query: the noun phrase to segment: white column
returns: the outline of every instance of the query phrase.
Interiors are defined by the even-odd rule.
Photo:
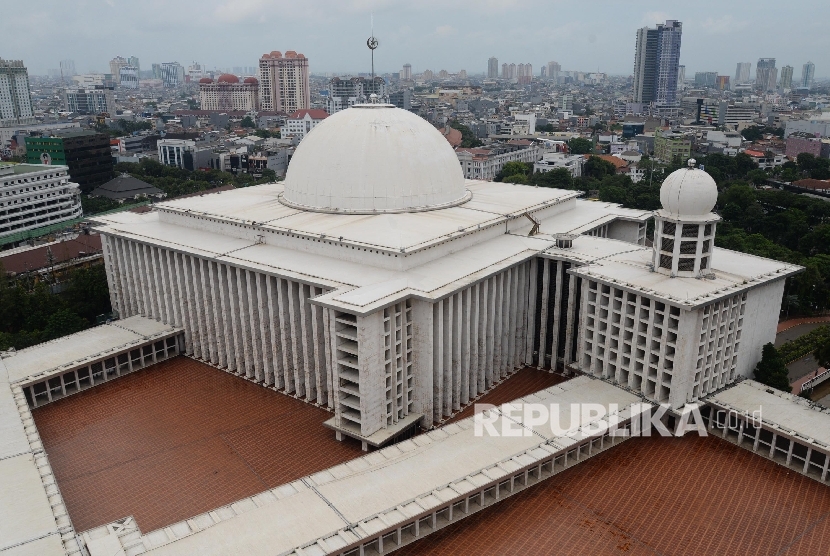
[[[295,393],[298,397],[306,397],[304,365],[302,349],[302,335],[300,319],[300,311],[299,307],[300,301],[300,284],[293,281],[287,281],[288,287],[288,301],[289,319],[291,330],[290,336],[292,349]]]
[[[442,420],[444,412],[444,344],[444,300],[440,300],[434,304],[434,317],[433,329],[434,333],[433,348],[433,362],[434,406],[434,421],[438,421]]]
[[[271,321],[270,317],[268,291],[266,284],[269,279],[267,275],[256,273],[254,275],[256,286],[256,295],[258,303],[257,311],[258,317],[259,332],[263,361],[263,379],[266,385],[271,386],[274,384],[273,344],[270,335]]]
[[[528,292],[526,316],[526,338],[524,362],[529,365],[532,363],[534,340],[534,336],[537,332],[535,328],[536,297],[537,293],[537,282],[538,264],[542,264],[539,258],[534,258],[529,262],[528,269]]]
[[[219,294],[221,309],[220,313],[221,319],[221,329],[223,330],[226,355],[226,365],[229,370],[234,371],[238,370],[237,362],[236,337],[233,315],[233,306],[229,298],[229,292],[233,291],[230,284],[231,278],[229,270],[226,265],[217,262],[216,277],[217,285],[219,289]]]
[[[266,276],[266,287],[268,302],[268,311],[269,319],[268,328],[270,335],[271,348],[274,377],[274,386],[279,389],[285,388],[285,384],[282,341],[281,336],[281,321],[279,315],[278,289],[279,285],[278,278],[271,276]]]
[[[414,387],[412,396],[414,413],[423,413],[424,417],[422,424],[423,428],[431,428],[435,419],[434,390],[434,374],[433,367],[434,363],[433,350],[438,349],[434,339],[433,303],[413,299],[411,312],[413,331],[412,335]]]
[[[285,391],[288,393],[294,393],[295,389],[295,377],[294,372],[295,368],[293,352],[292,333],[292,328],[290,324],[289,297],[289,285],[286,279],[280,278],[277,284],[277,293],[278,301],[280,333],[282,345],[283,367]]]
[[[471,366],[471,352],[470,345],[471,335],[470,331],[471,325],[470,315],[471,311],[471,300],[472,290],[469,286],[460,292],[461,306],[461,382],[461,393],[460,402],[462,406],[469,403],[471,390],[470,383],[475,380]]]
[[[544,258],[541,262],[544,266],[543,271],[543,275],[541,312],[539,336],[538,368],[545,368],[546,364],[545,354],[546,355],[547,326],[548,314],[550,303],[550,292],[549,290],[551,266],[555,267],[557,261],[552,261]]]
[[[264,379],[262,346],[261,331],[259,319],[259,302],[257,297],[256,278],[256,273],[245,270],[240,270],[244,276],[245,306],[245,311],[248,317],[247,323],[250,331],[249,334],[251,357],[253,362],[254,376],[258,382],[262,382]]]
[[[228,368],[227,343],[227,338],[230,331],[226,329],[224,325],[223,308],[220,291],[218,263],[211,261],[207,261],[208,286],[212,303],[214,328],[216,338],[217,360],[216,364],[222,367]]]
[[[316,381],[313,354],[313,343],[311,339],[311,333],[310,312],[308,309],[308,285],[299,282],[298,287],[298,299],[299,319],[303,359],[303,374],[305,397],[310,401],[316,399]]]
[[[555,370],[557,366],[557,361],[560,327],[563,324],[560,322],[561,308],[561,304],[566,302],[563,295],[564,262],[558,262],[556,269],[557,270],[555,286],[554,320],[553,323],[551,353],[551,369]],[[610,337],[610,324],[606,337]],[[613,299],[610,304],[613,305]]]

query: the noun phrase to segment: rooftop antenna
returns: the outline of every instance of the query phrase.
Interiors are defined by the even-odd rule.
[[[373,54],[374,56],[374,51],[378,46],[379,44],[377,40],[374,36],[373,29],[373,13],[371,16],[371,35],[368,39],[366,43],[371,52],[371,58],[372,80],[372,88],[374,88],[375,75],[374,68],[374,61]]]

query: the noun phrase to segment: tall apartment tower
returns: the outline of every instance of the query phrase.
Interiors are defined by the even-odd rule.
[[[28,74],[27,69],[21,60],[5,60],[0,57],[0,127],[23,124],[30,124],[35,123],[32,106]]]
[[[185,76],[184,67],[177,62],[170,62],[160,64],[160,78],[163,82],[163,86],[169,88],[174,88],[184,84]]]
[[[499,68],[498,64],[498,60],[495,56],[488,59],[488,78],[498,78],[498,72]]]
[[[71,77],[77,74],[75,68],[75,64],[73,59],[60,60],[60,65],[61,77],[66,80],[71,80]]]
[[[411,64],[407,63],[403,65],[403,69],[401,75],[401,79],[409,81],[412,80],[412,68]]]
[[[130,56],[127,60],[129,66],[136,68],[137,71],[140,72],[140,62],[138,57],[134,56]]]
[[[751,66],[751,62],[739,62],[736,67],[735,80],[735,84],[740,84],[747,83],[750,78]]]
[[[109,62],[110,69],[110,73],[112,74],[116,84],[120,84],[120,68],[129,65],[128,60],[120,56],[117,56]]]
[[[780,85],[782,89],[791,89],[792,87],[793,67],[789,65],[785,65],[781,70]]]
[[[501,76],[504,80],[508,78],[508,71],[509,71],[507,63],[503,63],[501,66]]]
[[[555,61],[551,61],[547,63],[547,77],[553,81],[557,80],[561,71],[561,65]]]
[[[668,19],[664,24],[658,24],[655,29],[644,27],[637,31],[635,54],[634,81],[634,101],[638,103],[653,103],[659,108],[671,108],[677,106],[677,95],[682,27],[682,22]]]
[[[310,108],[309,69],[308,60],[303,54],[299,54],[294,51],[287,51],[284,56],[280,51],[273,51],[262,56],[259,61],[260,85],[260,106],[263,111],[282,111],[290,114],[298,110]]]
[[[678,90],[684,89],[685,83],[685,65],[678,65],[678,77],[677,84]]]
[[[756,76],[755,83],[756,89],[763,92],[776,89],[777,81],[777,77],[776,58],[760,58],[756,66]]]
[[[807,88],[811,88],[813,82],[815,70],[815,64],[809,61],[803,65],[801,77],[801,87]]]
[[[646,27],[637,30],[636,40],[634,74],[634,103],[649,103],[655,100],[654,88],[655,84],[656,60],[658,34],[657,30]]]

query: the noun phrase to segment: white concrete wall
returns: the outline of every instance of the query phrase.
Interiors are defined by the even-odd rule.
[[[761,357],[763,346],[767,343],[775,341],[778,319],[782,302],[785,283],[784,278],[750,290],[747,294],[746,306],[743,316],[743,325],[738,352],[738,359],[736,371],[739,376],[754,378],[753,373],[754,369]]]

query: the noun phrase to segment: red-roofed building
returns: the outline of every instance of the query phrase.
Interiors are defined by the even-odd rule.
[[[809,178],[796,181],[791,184],[796,187],[797,187],[825,193],[830,193],[830,180],[820,180]]]
[[[97,263],[101,259],[102,247],[100,235],[80,235],[76,238],[52,243],[29,249],[12,250],[0,256],[0,262],[4,271],[11,277],[29,273],[36,278],[47,273],[60,274],[69,269]]]
[[[438,129],[444,136],[453,148],[461,146],[462,141],[462,133],[458,130],[454,128],[449,127]]]
[[[286,120],[286,124],[282,129],[282,138],[300,137],[300,140],[318,124],[330,115],[326,111],[319,109],[303,109],[293,112]]]
[[[783,165],[786,161],[786,156],[779,154],[775,154],[771,152],[767,153],[755,150],[749,149],[744,151],[744,154],[749,155],[761,170]]]

